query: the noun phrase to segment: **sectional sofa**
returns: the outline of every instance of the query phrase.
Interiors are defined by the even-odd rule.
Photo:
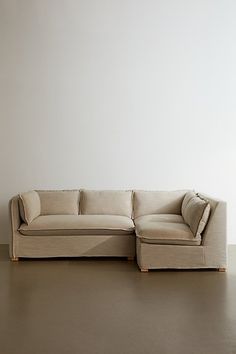
[[[107,256],[126,257],[133,260],[136,256],[138,265],[142,272],[146,272],[150,269],[167,269],[171,268],[184,269],[213,268],[224,272],[227,263],[226,250],[226,203],[222,201],[188,190],[172,191],[123,191],[65,190],[49,191],[40,190],[26,192],[12,198],[10,202],[11,229],[10,246],[10,257],[14,261],[24,258],[59,257],[90,257]]]

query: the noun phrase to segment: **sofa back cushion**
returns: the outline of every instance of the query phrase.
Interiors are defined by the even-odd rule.
[[[81,214],[100,215],[120,215],[130,217],[132,217],[132,191],[118,191],[104,190],[100,191],[96,190],[81,190],[81,197],[80,210]]]
[[[41,205],[39,196],[37,192],[35,191],[28,191],[30,192],[26,192],[19,195],[19,204],[20,214],[22,219],[26,224],[30,224],[34,219],[40,215],[41,209]]]
[[[209,218],[210,212],[210,204],[207,200],[200,197],[196,194],[194,192],[190,192],[188,193],[187,193],[183,201],[182,206],[182,215],[184,219],[184,220],[189,226],[194,235],[195,236],[199,236],[204,230]]]
[[[40,190],[38,193],[40,198],[41,206],[41,215],[78,215],[79,211],[79,190],[62,190],[44,191]]]
[[[134,217],[136,218],[140,216],[152,214],[181,214],[181,208],[184,197],[187,191],[185,190],[179,190],[177,191],[134,191]]]

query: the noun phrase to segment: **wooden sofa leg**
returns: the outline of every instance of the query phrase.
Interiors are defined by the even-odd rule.
[[[226,272],[226,268],[221,267],[223,268],[218,268],[218,271],[221,272]]]
[[[11,257],[11,261],[15,262],[19,261],[19,257],[13,256]]]
[[[141,268],[140,271],[146,273],[148,272],[148,269],[144,268]]]
[[[127,259],[129,261],[134,261],[134,256],[128,256]]]

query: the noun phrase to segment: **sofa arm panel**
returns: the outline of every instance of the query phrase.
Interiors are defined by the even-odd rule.
[[[19,233],[18,230],[21,224],[21,219],[20,214],[18,201],[20,197],[16,196],[12,198],[9,203],[10,214],[11,226],[11,233],[9,243],[9,253],[11,258],[13,257],[17,257],[16,251],[17,245],[17,237]]]
[[[202,236],[202,244],[204,247],[205,260],[207,264],[218,267],[226,267],[227,263],[227,215],[226,217],[227,210],[227,206],[226,202],[209,197],[204,195],[204,196],[209,202],[211,206],[211,212],[209,220],[205,230]]]

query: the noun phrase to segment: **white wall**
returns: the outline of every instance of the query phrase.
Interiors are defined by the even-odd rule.
[[[236,243],[236,170],[236,141],[235,137],[236,121],[236,25],[235,20],[236,2],[223,0],[12,0],[0,0],[0,212],[0,242],[7,243],[9,230],[7,205],[9,198],[18,192],[36,188],[117,188],[171,189],[192,188],[227,200],[229,208],[229,243]]]

